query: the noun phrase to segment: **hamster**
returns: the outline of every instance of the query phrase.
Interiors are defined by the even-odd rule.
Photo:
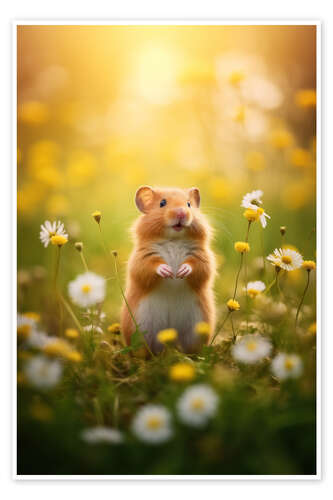
[[[125,296],[140,330],[145,333],[145,339],[151,351],[156,354],[163,350],[163,346],[157,339],[157,333],[161,330],[174,327],[178,333],[178,342],[185,353],[197,352],[201,344],[194,330],[196,323],[203,321],[208,322],[212,333],[215,327],[215,308],[213,286],[216,269],[214,255],[210,248],[212,229],[200,211],[200,189],[156,188],[145,186],[138,189],[135,196],[136,206],[142,213],[133,226],[134,248],[128,262]],[[121,326],[126,342],[130,344],[131,334],[136,330],[127,306],[123,304],[121,316]]]

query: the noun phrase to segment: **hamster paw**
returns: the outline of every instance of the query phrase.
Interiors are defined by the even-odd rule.
[[[166,264],[163,264],[159,265],[156,272],[157,272],[157,274],[163,278],[173,278],[174,276],[171,267]]]
[[[182,264],[178,270],[176,277],[182,279],[186,277],[192,272],[192,268],[190,265],[185,263],[186,264]]]

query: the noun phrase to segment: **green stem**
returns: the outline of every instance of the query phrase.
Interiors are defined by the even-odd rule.
[[[261,245],[263,260],[263,278],[265,277],[266,271],[265,253],[264,246],[264,240],[263,235],[264,231],[262,227],[261,226],[260,232],[261,238]]]
[[[228,311],[228,312],[223,321],[221,326],[214,335],[210,343],[210,345],[212,345],[215,339],[222,329],[224,325],[228,319],[231,313],[231,311]]]
[[[232,329],[233,336],[232,338],[232,342],[235,343],[237,336],[235,332],[232,316],[230,316],[230,320]]]
[[[63,304],[68,312],[72,318],[74,322],[82,334],[83,332],[83,330],[81,325],[72,309],[60,292],[59,295],[59,296]]]
[[[241,252],[241,257],[240,264],[236,277],[235,287],[233,296],[233,300],[235,300],[236,295],[237,291],[239,277],[242,267],[243,262],[243,258],[244,254],[242,253]]]
[[[309,286],[310,280],[310,270],[308,270],[307,273],[308,273],[307,278],[307,280],[305,288],[301,298],[301,300],[297,309],[295,321],[295,330],[297,327],[297,323],[299,314],[305,297],[307,291]]]
[[[59,272],[60,264],[60,258],[61,246],[57,246],[57,251],[56,260],[54,277],[54,281],[53,283],[55,291],[57,292],[57,281]]]
[[[81,259],[84,267],[87,273],[89,271],[85,258],[83,254],[83,251],[81,251],[80,254]]]

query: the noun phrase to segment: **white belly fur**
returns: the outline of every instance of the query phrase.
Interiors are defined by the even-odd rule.
[[[196,340],[194,332],[194,327],[196,323],[203,320],[202,312],[198,301],[198,297],[188,284],[186,279],[171,279],[163,279],[159,286],[155,289],[139,303],[135,316],[142,331],[147,332],[145,336],[150,347],[154,352],[158,352],[162,350],[162,346],[155,337],[160,330],[168,328],[175,328],[178,333],[178,338],[183,350],[189,352],[195,348]],[[165,241],[167,242],[158,243],[153,246],[153,251],[158,252],[161,256],[172,269],[175,275],[180,266],[189,254],[191,248],[191,244],[181,240]]]

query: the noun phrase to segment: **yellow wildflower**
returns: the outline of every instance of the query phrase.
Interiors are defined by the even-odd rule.
[[[211,329],[209,324],[206,322],[203,321],[201,322],[196,323],[195,328],[195,333],[200,336],[203,337],[209,337],[211,333]]]
[[[295,95],[295,102],[298,107],[302,108],[315,107],[316,105],[316,91],[313,89],[304,89],[297,91]]]
[[[302,264],[302,268],[308,271],[315,270],[316,266],[316,263],[314,261],[310,260],[304,260]]]
[[[254,222],[258,220],[260,216],[263,212],[260,213],[259,210],[263,210],[262,211],[264,210],[259,208],[256,210],[250,209],[246,209],[243,214],[244,217],[250,222]]]
[[[108,332],[112,333],[113,334],[120,334],[120,324],[118,323],[113,323],[107,327]]]
[[[240,253],[246,253],[250,251],[250,247],[249,243],[241,241],[236,241],[234,245],[235,250]]]
[[[170,329],[166,329],[159,331],[157,334],[157,340],[163,344],[171,343],[175,341],[176,340],[178,335],[177,331],[173,328],[168,328]]]
[[[77,351],[73,350],[71,351],[70,351],[64,356],[66,359],[75,363],[83,361],[82,360],[82,355]]]
[[[68,238],[62,235],[55,235],[51,237],[51,243],[60,247],[67,243],[68,242]]]
[[[43,351],[47,354],[51,356],[61,356],[65,357],[69,354],[68,353],[72,351],[70,344],[66,341],[62,339],[58,339],[48,343],[43,349]]]
[[[194,366],[188,363],[178,363],[171,366],[171,367],[169,371],[169,376],[171,380],[176,381],[185,381],[183,382],[191,381],[195,376],[195,370]]]
[[[236,311],[240,309],[240,305],[238,301],[233,299],[229,299],[227,302],[227,306],[230,312],[231,311]]]
[[[79,333],[77,329],[71,328],[67,328],[65,331],[65,335],[67,338],[74,339],[79,337]]]
[[[27,312],[23,313],[23,316],[33,320],[33,321],[38,322],[40,321],[40,314],[39,314],[35,312]]]

